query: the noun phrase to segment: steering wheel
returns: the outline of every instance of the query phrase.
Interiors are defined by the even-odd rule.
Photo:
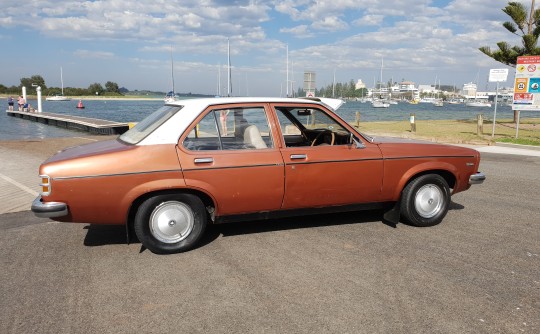
[[[335,139],[335,133],[328,129],[325,129],[320,132],[319,132],[312,142],[311,145],[311,146],[315,146],[316,143],[318,139],[322,137],[324,135],[326,136],[329,132],[331,136],[331,140],[330,145],[334,145]]]

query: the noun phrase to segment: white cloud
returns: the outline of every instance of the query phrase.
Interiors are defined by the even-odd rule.
[[[86,50],[79,49],[74,52],[75,56],[83,58],[87,58],[106,59],[110,59],[115,58],[115,55],[111,52],[102,51],[98,51]]]
[[[295,27],[289,28],[282,28],[281,27],[280,32],[289,34],[293,35],[298,38],[310,38],[315,36],[315,34],[311,31],[310,31],[308,26],[306,25],[300,25]]]
[[[348,25],[342,20],[335,16],[328,16],[323,19],[319,21],[314,22],[312,25],[313,28],[321,30],[331,31],[335,31],[344,30],[348,28]]]
[[[359,19],[352,21],[353,25],[358,26],[376,26],[381,24],[385,16],[381,15],[365,15]]]

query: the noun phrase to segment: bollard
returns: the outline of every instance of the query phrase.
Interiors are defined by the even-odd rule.
[[[484,117],[482,113],[478,114],[477,115],[477,135],[483,135],[483,123]]]
[[[415,115],[416,114],[412,113],[410,115],[410,122],[411,128],[411,132],[416,132],[416,130]]]
[[[360,118],[360,113],[358,110],[356,113],[356,127],[359,128]]]

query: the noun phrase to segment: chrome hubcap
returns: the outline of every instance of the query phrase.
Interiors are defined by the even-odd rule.
[[[438,187],[432,184],[428,184],[421,187],[416,193],[415,199],[414,203],[416,211],[421,217],[426,218],[431,218],[437,215],[441,210],[443,206],[444,202],[444,196],[442,190]]]
[[[161,204],[155,208],[150,217],[150,230],[152,235],[161,242],[168,243],[175,243],[184,240],[192,231],[194,224],[194,217],[193,212],[189,206],[181,202],[173,201],[169,201]]]

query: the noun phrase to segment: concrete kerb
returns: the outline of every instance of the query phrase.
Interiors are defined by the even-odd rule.
[[[525,145],[508,143],[496,142],[495,145],[496,146],[514,148],[518,149],[533,150],[540,151],[540,146],[529,145]]]

